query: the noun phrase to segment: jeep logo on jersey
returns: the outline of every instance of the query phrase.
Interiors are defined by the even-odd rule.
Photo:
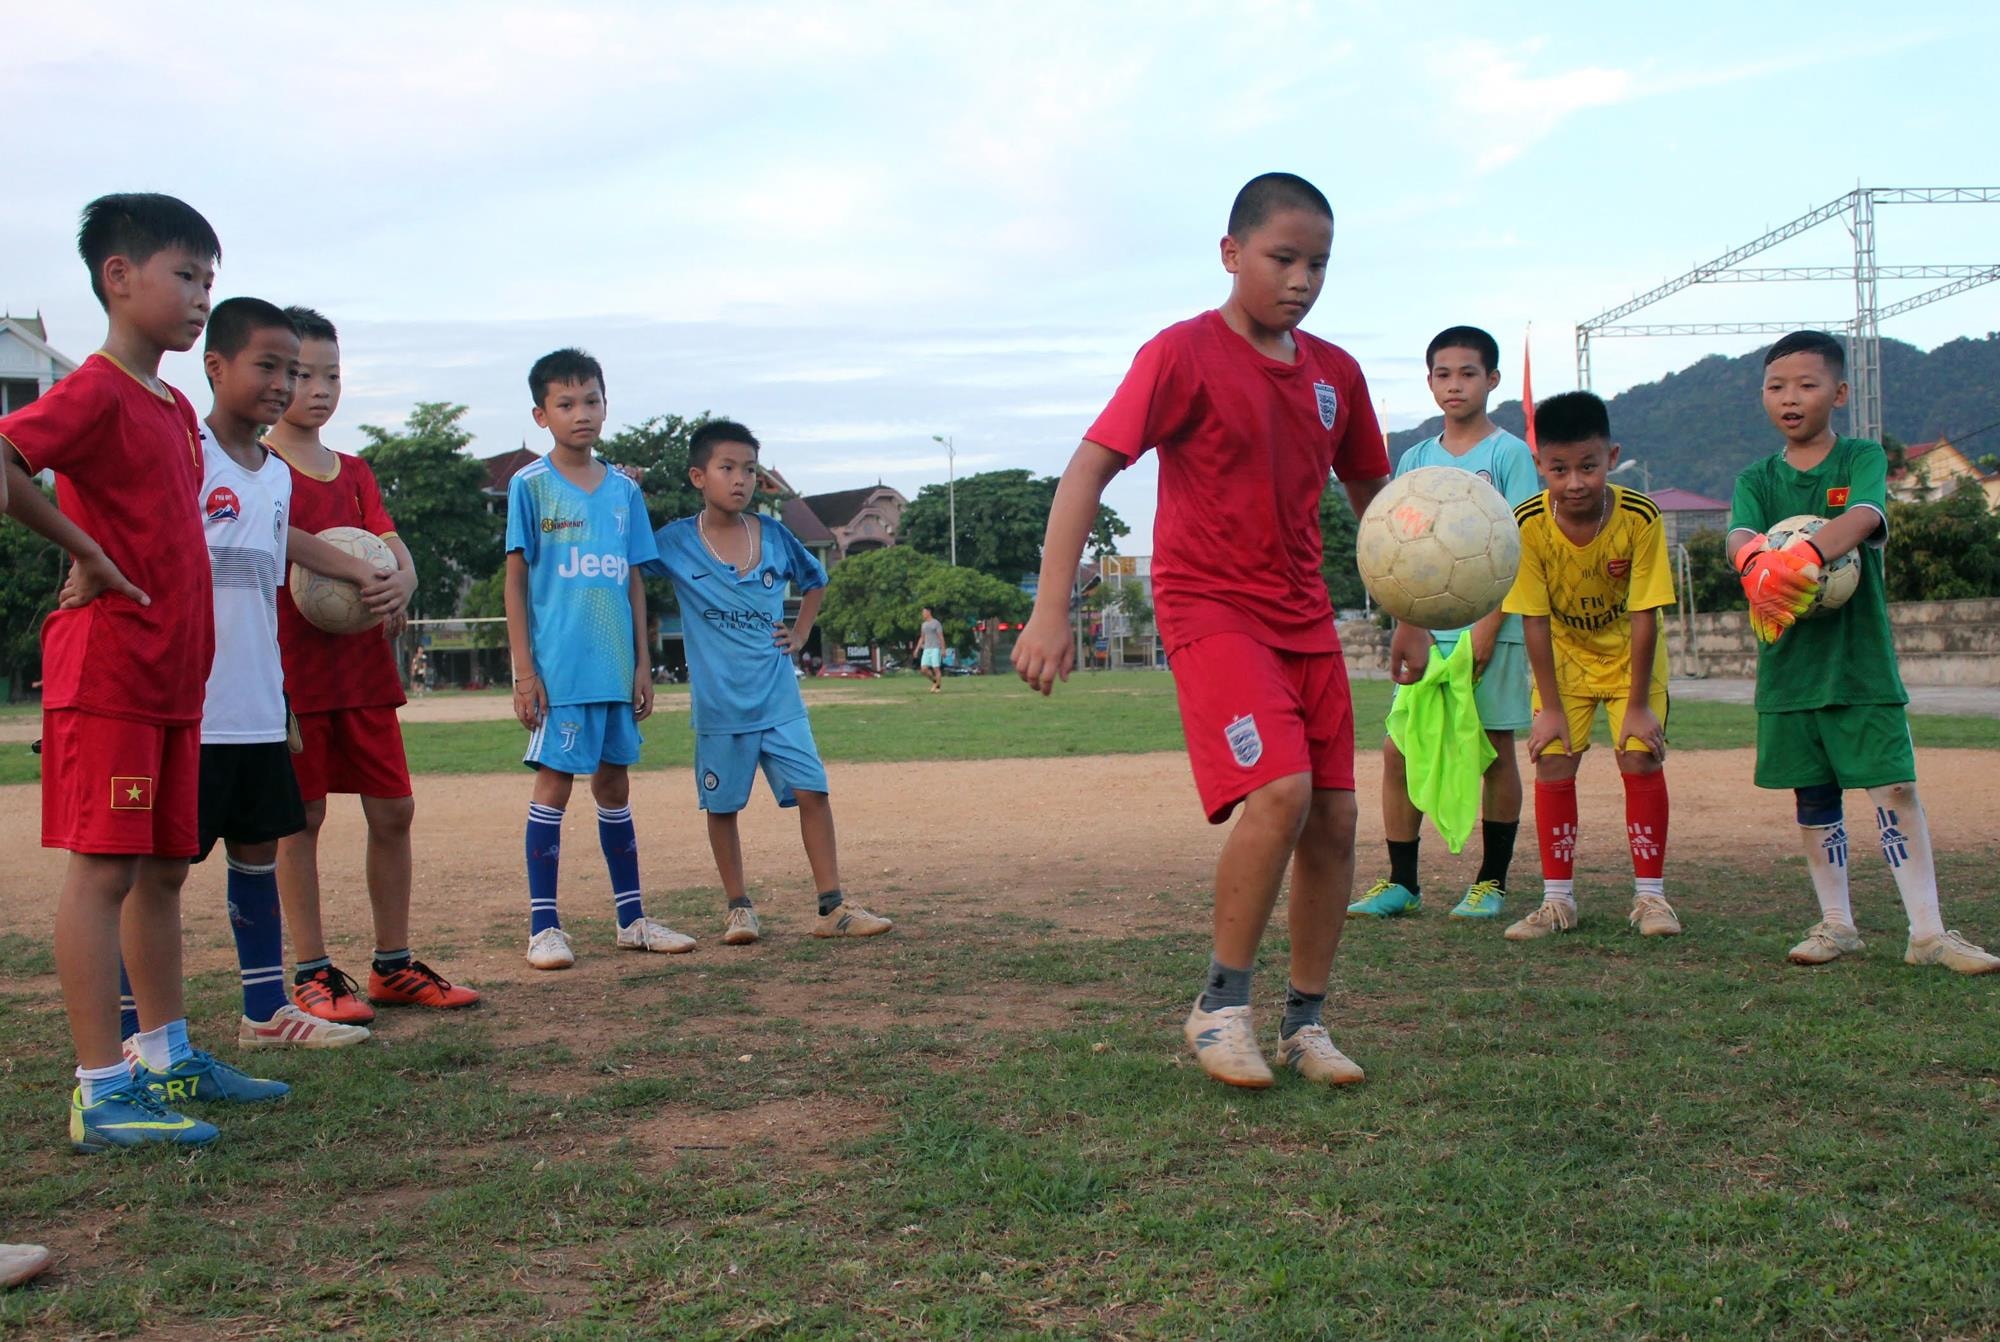
[[[605,578],[618,582],[626,581],[630,571],[629,561],[623,556],[615,553],[594,554],[583,552],[576,546],[571,546],[556,570],[558,576],[565,578]]]
[[[1335,388],[1328,384],[1315,382],[1313,388],[1320,420],[1326,429],[1332,429],[1337,418],[1338,400]]]
[[[209,494],[205,504],[205,509],[208,520],[214,522],[239,520],[241,516],[241,504],[238,496],[228,486],[218,486]]]

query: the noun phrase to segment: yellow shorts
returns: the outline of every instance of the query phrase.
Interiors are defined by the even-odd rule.
[[[1610,730],[1615,733],[1622,727],[1627,701],[1626,693],[1602,697],[1562,689],[1563,703],[1568,721],[1570,738],[1579,754],[1589,747],[1591,732],[1601,706],[1604,710]],[[1649,689],[1649,706],[1665,732],[1668,722],[1670,705],[1667,683],[1656,677]],[[1651,754],[1650,747],[1633,737],[1626,737],[1623,750]],[[1559,739],[1546,747],[1545,753],[1559,755],[1567,753]],[[1539,713],[1542,706],[1538,688],[1532,695],[1534,712]]]

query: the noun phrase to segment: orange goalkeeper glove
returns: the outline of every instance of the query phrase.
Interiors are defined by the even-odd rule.
[[[1761,644],[1771,644],[1809,608],[1819,591],[1824,562],[1816,546],[1801,536],[1782,549],[1768,549],[1768,538],[1760,533],[1738,549],[1733,559],[1749,603],[1749,618],[1754,635]]]

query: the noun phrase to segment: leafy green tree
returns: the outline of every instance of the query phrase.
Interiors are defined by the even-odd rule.
[[[1690,535],[1686,541],[1693,592],[1693,610],[1697,615],[1745,609],[1747,605],[1739,578],[1727,556],[1724,532],[1704,528]]]
[[[1885,561],[1885,583],[1890,601],[1946,600],[2000,595],[2000,515],[1988,508],[1979,487],[1968,479],[1947,495],[1923,502],[1889,503],[1891,545]]]
[[[54,606],[67,569],[67,558],[61,550],[22,525],[0,520],[0,670],[7,677],[9,698],[19,698],[40,676],[40,627]]]
[[[361,425],[369,444],[361,453],[378,478],[386,505],[415,564],[420,583],[410,606],[414,617],[446,619],[456,614],[468,584],[492,571],[502,557],[503,520],[488,511],[482,490],[486,469],[464,450],[473,439],[460,423],[468,407],[443,402],[419,402],[399,431]]]
[[[1335,610],[1360,610],[1363,606],[1366,593],[1358,571],[1356,553],[1358,523],[1344,489],[1337,483],[1331,483],[1323,494],[1319,509],[1319,520],[1322,537],[1322,574]]]
[[[819,622],[830,644],[869,643],[902,649],[917,638],[923,607],[929,607],[944,626],[946,639],[953,647],[968,647],[974,636],[973,624],[980,619],[1013,620],[1026,618],[1033,601],[1019,588],[966,566],[953,567],[903,544],[851,556],[832,569]]]
[[[468,619],[505,618],[505,584],[506,568],[503,560],[501,567],[471,585],[461,605],[460,615]],[[500,624],[471,625],[470,636],[474,647],[483,649],[504,646],[507,637],[505,625]]]
[[[1013,584],[1040,570],[1042,542],[1057,483],[1056,476],[1036,477],[1023,468],[973,474],[956,481],[957,563]],[[946,484],[924,485],[902,514],[899,537],[903,545],[941,560],[951,557],[951,498]],[[1118,539],[1129,534],[1129,527],[1109,508],[1101,505],[1086,549],[1095,554],[1116,553]]]

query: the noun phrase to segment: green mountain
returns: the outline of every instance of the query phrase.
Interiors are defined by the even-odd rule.
[[[1732,358],[1713,354],[1658,381],[1634,386],[1608,400],[1613,431],[1626,456],[1646,463],[1654,489],[1673,486],[1727,499],[1736,473],[1756,458],[1777,449],[1778,439],[1762,411],[1759,394],[1763,350]],[[1971,454],[2000,450],[2000,332],[1980,338],[1959,338],[1928,352],[1896,340],[1883,339],[1884,413],[1887,434],[1908,445],[1988,430],[1965,444]],[[1442,430],[1443,417],[1435,417],[1414,428],[1389,435],[1391,457]],[[1518,435],[1524,429],[1520,402],[1514,399],[1492,410],[1494,421]]]

